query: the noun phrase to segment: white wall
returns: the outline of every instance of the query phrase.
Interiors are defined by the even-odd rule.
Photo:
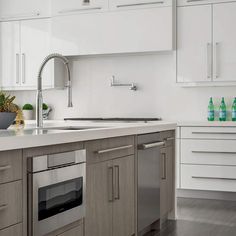
[[[199,88],[182,88],[175,84],[175,53],[160,53],[162,54],[144,55],[125,55],[86,57],[77,58],[73,63],[73,108],[67,108],[67,91],[57,91],[53,90],[44,92],[44,101],[53,106],[53,112],[51,118],[57,119],[67,117],[162,117],[163,119],[180,121],[187,120],[205,120],[209,97],[212,96],[219,101],[221,96],[226,97],[226,101],[231,104],[231,100],[236,94],[236,87],[221,87]],[[139,88],[136,92],[131,91],[127,88],[111,88],[109,82],[111,75],[115,75],[118,82],[136,82]],[[28,102],[35,104],[35,92],[15,92],[19,105]]]

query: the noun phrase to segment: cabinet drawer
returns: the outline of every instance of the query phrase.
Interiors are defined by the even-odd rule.
[[[10,182],[16,180],[22,179],[22,154],[21,150],[15,150],[17,151],[12,151],[0,152],[0,184],[3,183]]]
[[[57,235],[58,236],[83,236],[83,225],[80,225],[67,231],[61,234]]]
[[[22,236],[22,224],[17,224],[19,225],[15,225],[11,227],[1,230],[0,231],[0,236]]]
[[[181,130],[181,138],[188,139],[236,139],[236,127],[182,127]]]
[[[182,189],[205,190],[220,191],[235,192],[236,190],[236,167],[234,166],[221,166],[199,165],[186,165],[182,164],[181,167],[181,187]]]
[[[182,139],[181,142],[181,163],[184,164],[193,164],[226,165],[236,165],[236,140],[200,140]]]
[[[121,10],[132,8],[144,8],[157,7],[172,6],[172,0],[110,0],[109,2],[110,6],[112,9]]]
[[[0,185],[0,229],[2,229],[11,225],[19,223],[22,221],[22,181],[18,181],[14,182]]]
[[[91,141],[85,144],[87,152],[87,163],[96,163],[102,161],[110,160],[116,158],[130,155],[134,154],[134,136],[128,136],[124,137],[120,137],[107,139]]]
[[[108,0],[89,0],[87,4],[86,2],[88,1],[84,0],[52,0],[52,13],[54,16],[57,15],[85,13],[91,12],[94,11],[100,11],[104,9],[108,9]]]

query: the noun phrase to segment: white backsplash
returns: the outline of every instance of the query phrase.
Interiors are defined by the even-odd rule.
[[[72,67],[73,91],[73,108],[67,108],[67,90],[52,90],[43,92],[44,101],[53,107],[53,111],[51,115],[51,119],[60,119],[66,117],[161,117],[164,119],[178,121],[187,121],[206,120],[207,112],[206,114],[209,97],[212,96],[219,104],[221,96],[225,97],[227,103],[231,106],[232,99],[236,94],[236,87],[212,87],[190,88],[183,88],[175,83],[175,53],[161,53],[149,55],[116,55],[89,57],[83,57],[73,60]],[[136,83],[138,87],[138,92],[131,91],[127,88],[114,88],[110,87],[110,77],[115,74],[117,81],[127,83],[132,82]],[[35,96],[36,92],[30,91],[24,92],[13,92],[17,97],[17,102],[21,105],[25,103],[31,103],[35,104]]]

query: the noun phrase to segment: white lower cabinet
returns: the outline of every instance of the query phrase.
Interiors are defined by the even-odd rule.
[[[184,189],[200,190],[215,191],[236,192],[236,166],[225,166],[203,165],[188,165],[182,164],[181,167],[181,188]]]
[[[100,54],[121,53],[146,52],[161,51],[166,51],[173,50],[173,7],[168,7],[132,10],[128,11],[113,11],[101,13],[92,13],[53,17],[52,22],[52,42],[53,50],[68,56]]]
[[[198,127],[180,127],[179,150],[179,185],[180,189],[217,191],[236,192],[236,127]]]

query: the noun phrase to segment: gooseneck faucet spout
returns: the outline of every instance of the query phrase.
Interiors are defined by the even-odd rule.
[[[42,63],[39,70],[38,74],[37,93],[36,110],[36,114],[37,128],[42,128],[43,126],[43,115],[42,106],[43,102],[42,89],[42,73],[44,68],[48,62],[49,61],[56,58],[62,60],[65,66],[66,66],[68,79],[67,87],[68,89],[68,107],[73,107],[72,100],[72,85],[70,72],[69,63],[68,59],[64,56],[60,54],[54,53],[56,54],[51,54],[46,57]]]

